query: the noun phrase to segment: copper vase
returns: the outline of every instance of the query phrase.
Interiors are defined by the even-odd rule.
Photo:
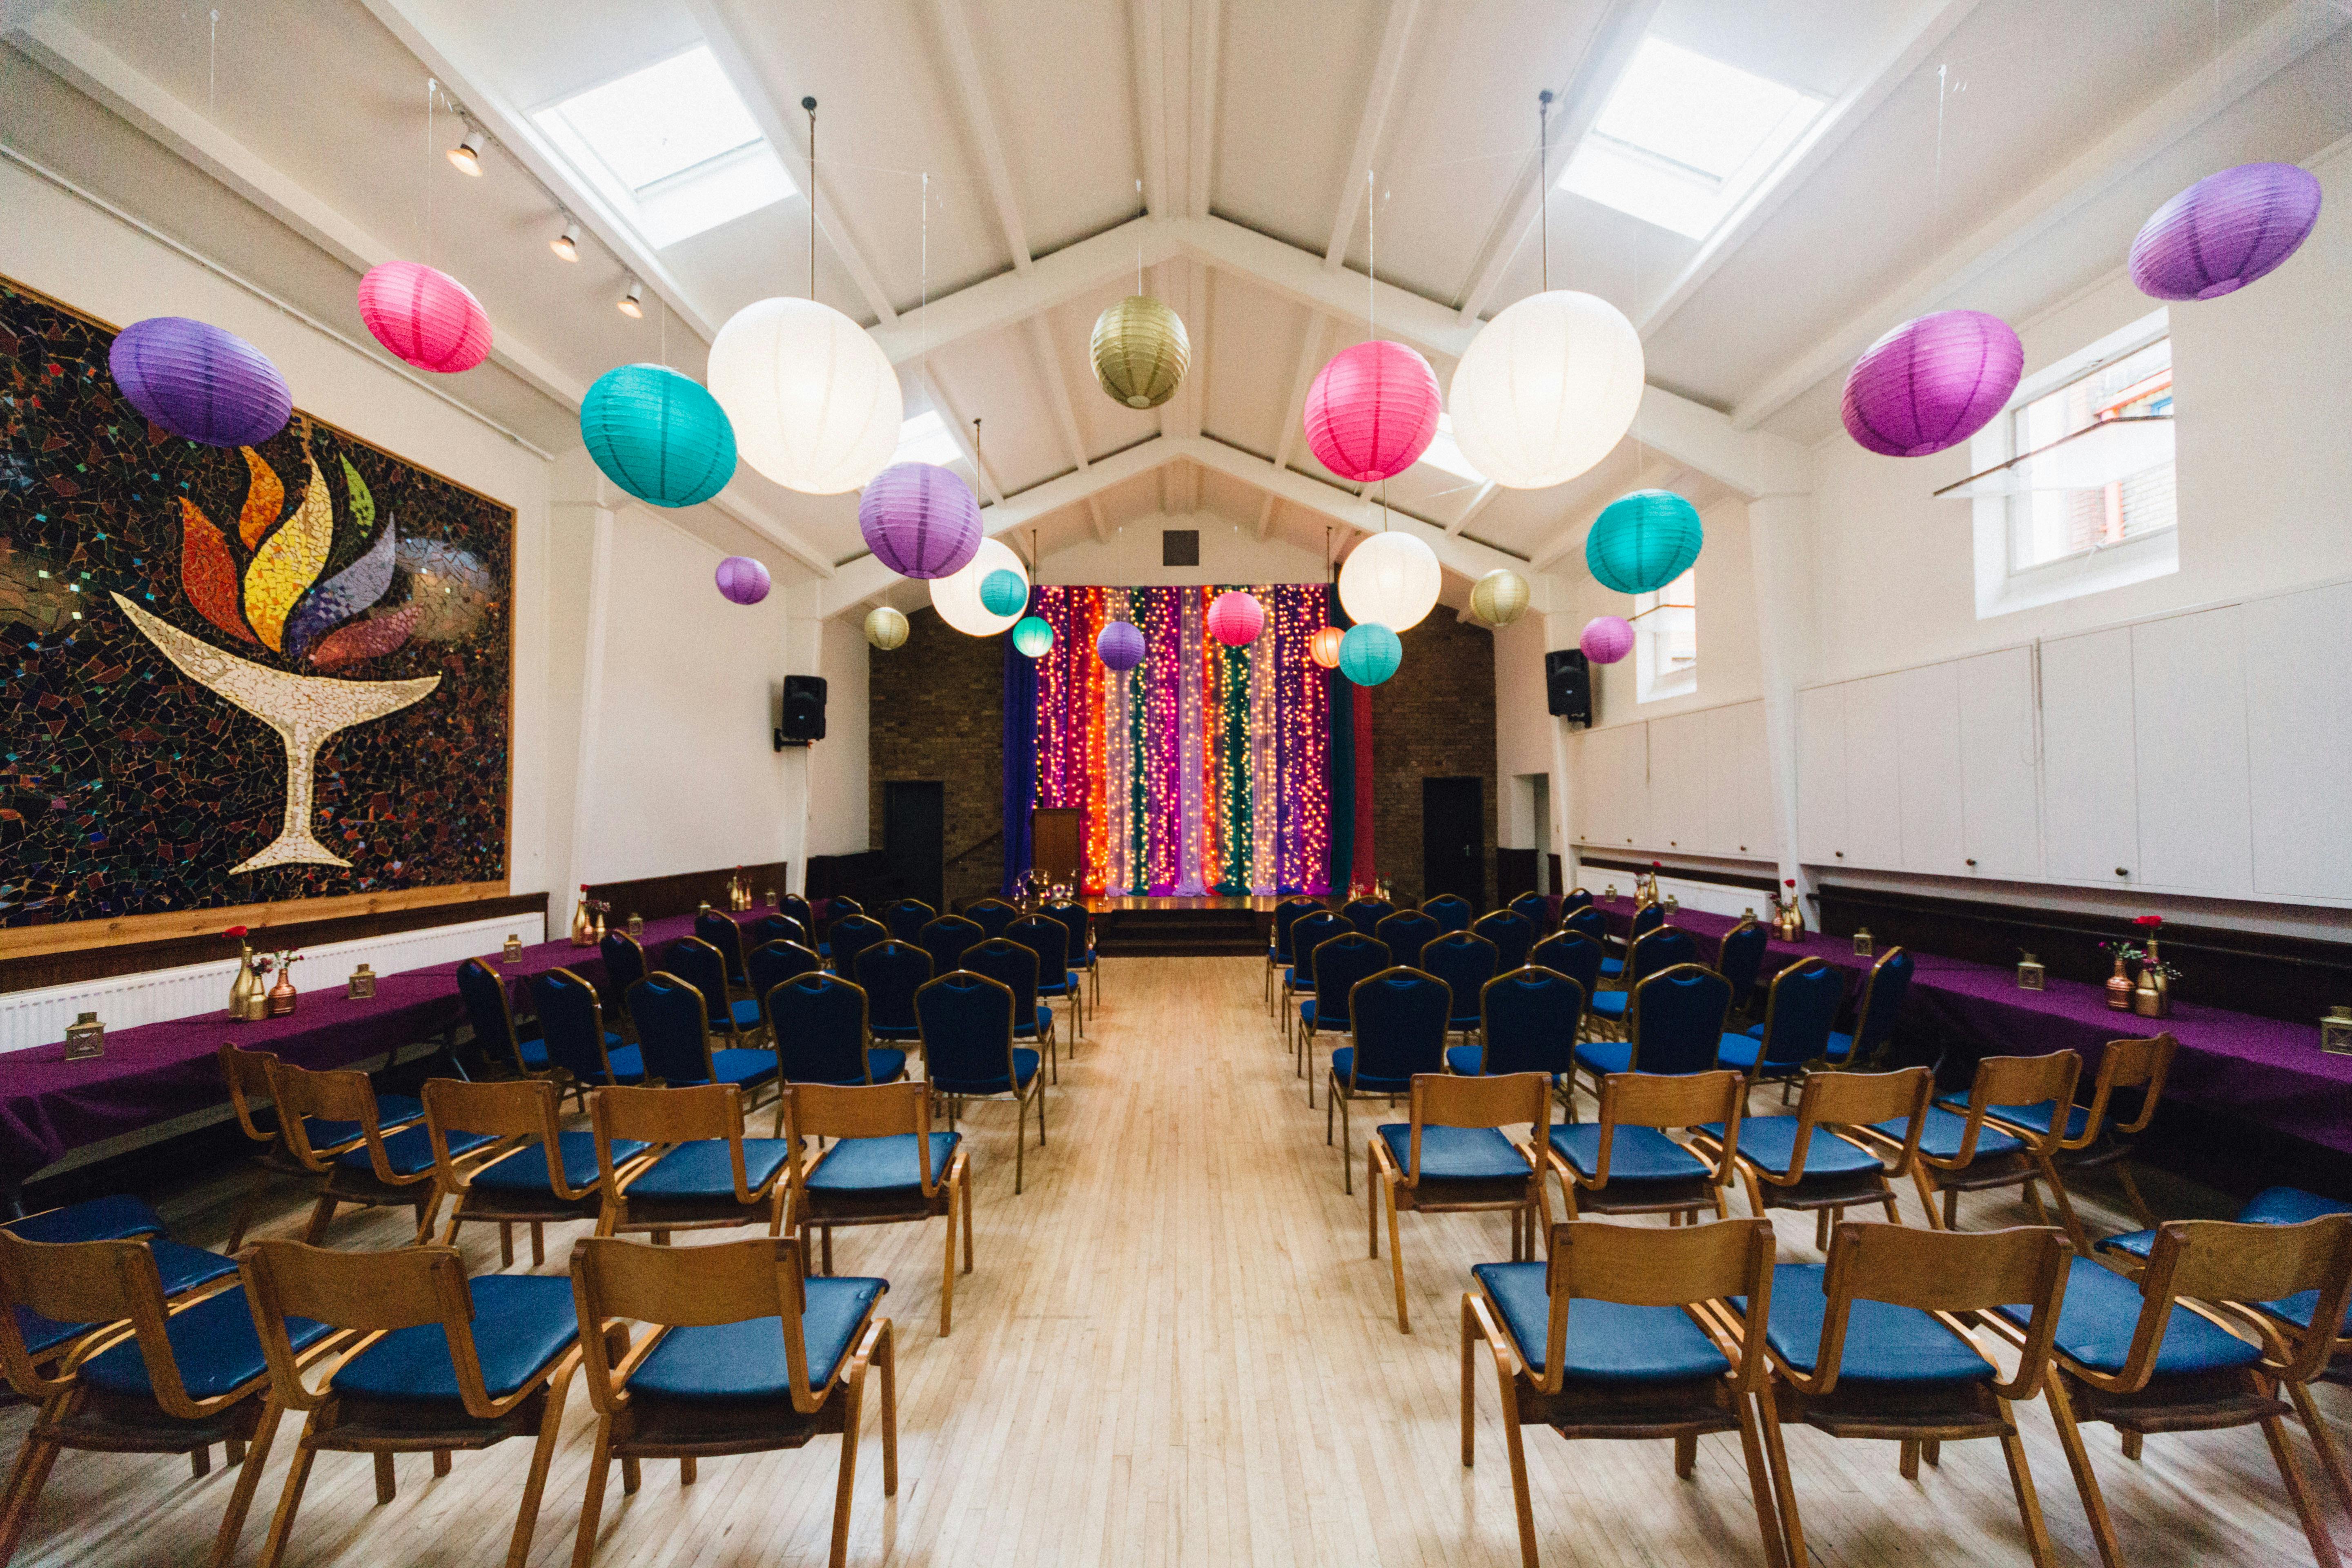
[[[2105,984],[2107,1005],[2113,1009],[2129,1011],[2134,1009],[2135,984],[2126,972],[2126,960],[2119,954],[2115,959],[2114,971]]]
[[[290,982],[289,966],[281,964],[278,981],[268,991],[267,998],[267,1016],[277,1017],[290,1015],[295,1011],[299,994]]]

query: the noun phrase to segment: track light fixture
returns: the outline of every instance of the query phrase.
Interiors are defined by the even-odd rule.
[[[557,258],[566,262],[576,263],[579,258],[579,226],[566,216],[567,221],[561,234],[550,242],[550,248]]]
[[[644,313],[642,306],[642,283],[633,276],[626,292],[617,302],[617,307],[622,313],[633,319],[642,319]]]
[[[488,140],[486,133],[478,129],[470,129],[457,146],[449,150],[447,156],[452,164],[467,176],[479,178],[483,173],[481,155]]]

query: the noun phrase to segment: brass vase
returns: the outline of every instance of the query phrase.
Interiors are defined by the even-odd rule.
[[[2105,984],[2106,1000],[2110,1008],[2127,1011],[2134,1009],[2135,986],[2131,977],[2126,973],[2126,959],[2119,953],[2115,960],[2113,973]]]
[[[592,946],[595,939],[593,919],[585,900],[576,905],[570,931],[570,943],[574,947]]]
[[[600,945],[608,931],[604,913],[600,908],[595,913],[591,936],[591,945]]]
[[[266,989],[255,966],[254,955],[248,943],[241,943],[239,967],[229,994],[228,1016],[232,1021],[255,1021],[268,1016]]]
[[[2168,984],[2155,942],[2152,939],[2147,944],[2137,984],[2131,994],[2131,1009],[2137,1016],[2151,1018],[2164,1018],[2170,1015],[2170,1001]]]

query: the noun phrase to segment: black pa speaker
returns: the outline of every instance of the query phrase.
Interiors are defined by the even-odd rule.
[[[1580,648],[1546,652],[1545,664],[1548,706],[1549,713],[1590,726],[1593,721],[1593,704],[1590,668],[1587,657]]]
[[[780,751],[790,745],[804,745],[825,737],[826,681],[819,676],[788,675],[784,678],[780,723],[774,733],[774,748]]]

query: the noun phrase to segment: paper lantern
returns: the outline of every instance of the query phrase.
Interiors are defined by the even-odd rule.
[[[1173,396],[1189,367],[1189,339],[1180,316],[1162,301],[1140,294],[1126,298],[1103,310],[1091,333],[1090,354],[1098,383],[1108,396],[1132,409],[1158,407]]]
[[[1255,641],[1264,628],[1265,612],[1260,602],[1250,593],[1241,590],[1230,590],[1217,595],[1210,604],[1206,616],[1207,630],[1221,643],[1234,647],[1244,646]]]
[[[1919,317],[1888,332],[1865,351],[1846,377],[1842,407],[1843,421],[1854,440],[1867,449],[1890,457],[1916,457],[1942,451],[1969,438],[2004,408],[2021,378],[2023,354],[2015,332],[1998,317],[1976,310],[1948,310]]]
[[[887,466],[900,438],[904,410],[898,374],[881,347],[850,318],[813,300],[772,298],[746,306],[722,326],[709,351],[707,374],[710,389],[732,419],[741,454],[758,471],[790,489],[814,494],[837,494],[862,487]]]
[[[580,422],[583,443],[600,470],[628,494],[654,505],[677,509],[707,500],[722,490],[735,471],[737,454],[732,427],[714,397],[692,379],[658,364],[635,363],[610,369],[592,384],[582,405]]]
[[[1586,562],[1594,577],[1608,587],[1625,594],[1653,593],[1675,580],[1696,562],[1704,543],[1704,528],[1696,510],[1682,496],[1659,489],[1631,491],[1603,510],[1591,526],[1586,541]]]
[[[358,285],[358,300],[363,322],[376,340],[398,357],[419,369],[453,374],[476,367],[487,357],[492,343],[491,325],[481,305],[465,286],[447,274],[419,263],[393,260],[370,268]]]
[[[259,445],[284,430],[291,413],[290,393],[281,374],[265,354],[242,338],[205,322],[181,317],[155,317],[134,322],[117,334],[109,352],[109,367],[117,386],[137,412],[173,436],[222,448]]]
[[[1590,621],[1580,637],[1580,647],[1591,663],[1605,665],[1618,663],[1633,649],[1634,639],[1633,629],[1624,618],[1605,615]]]
[[[1141,632],[1129,622],[1117,621],[1105,625],[1097,639],[1097,654],[1106,668],[1117,673],[1126,673],[1140,664],[1145,655],[1145,642]]]
[[[1024,617],[1016,624],[1012,633],[1012,640],[1016,650],[1032,658],[1039,658],[1050,650],[1054,640],[1052,626],[1043,617],[1032,615]]]
[[[1360,622],[1375,622],[1398,633],[1420,623],[1435,605],[1442,584],[1442,570],[1433,551],[1414,534],[1393,531],[1371,535],[1358,545],[1342,566],[1339,580],[1339,598],[1349,617]]]
[[[1381,684],[1394,674],[1402,660],[1402,643],[1394,632],[1382,625],[1366,622],[1349,628],[1344,635],[1339,657],[1340,672],[1355,684],[1368,687]]]
[[[1524,298],[1503,310],[1474,337],[1454,370],[1448,399],[1454,439],[1471,466],[1493,482],[1508,488],[1529,489],[1558,485],[1591,468],[1622,439],[1639,409],[1646,366],[1639,335],[1620,310],[1591,294],[1555,289]]]
[[[951,627],[971,637],[992,637],[1006,631],[1021,617],[1019,605],[1011,613],[992,612],[982,601],[982,585],[991,574],[1002,570],[1017,577],[1023,586],[1023,603],[1026,598],[1027,574],[1017,555],[999,539],[983,539],[970,563],[955,573],[932,579],[929,584],[932,605]]]
[[[1311,636],[1308,645],[1308,656],[1318,664],[1326,669],[1338,668],[1341,647],[1346,634],[1344,628],[1328,625],[1319,628]]]
[[[908,461],[885,468],[865,488],[858,509],[859,526],[866,543],[881,563],[902,576],[922,580],[946,577],[971,563],[984,535],[978,503],[960,477],[943,467]]]
[[[1473,614],[1489,626],[1499,627],[1510,626],[1524,615],[1531,599],[1531,587],[1526,578],[1511,569],[1498,568],[1482,576],[1472,589],[1470,601]]]
[[[715,574],[716,584],[722,595],[732,603],[742,605],[755,605],[762,601],[772,589],[771,574],[765,565],[755,559],[740,556],[730,556],[721,562]]]
[[[1027,604],[1029,586],[1020,573],[1003,569],[991,571],[982,580],[980,593],[981,604],[992,616],[1017,616]]]
[[[2298,249],[2315,225],[2323,200],[2319,180],[2308,171],[2291,163],[2260,163],[2236,165],[2199,181],[2167,202],[2143,225],[2131,247],[2128,266],[2137,287],[2153,298],[2174,300],[2208,300],[2231,293],[2274,270]]]
[[[880,651],[892,651],[904,645],[908,637],[910,628],[907,616],[894,607],[886,605],[877,606],[869,613],[864,624],[864,633],[870,645]]]
[[[1304,405],[1303,421],[1307,442],[1317,459],[1336,475],[1355,483],[1387,479],[1411,467],[1428,447],[1437,429],[1441,399],[1435,374],[1423,355],[1398,342],[1374,340],[1354,345],[1333,357],[1316,376]]]

